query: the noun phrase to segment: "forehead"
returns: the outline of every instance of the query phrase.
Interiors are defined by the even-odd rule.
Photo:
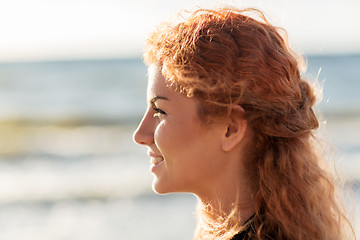
[[[148,99],[149,99],[159,94],[169,94],[170,90],[161,71],[161,67],[160,67],[156,65],[150,65],[148,68],[148,78],[147,95]]]
[[[148,72],[149,82],[151,78],[152,79],[162,76],[161,71],[161,67],[157,65],[153,64],[148,67]]]

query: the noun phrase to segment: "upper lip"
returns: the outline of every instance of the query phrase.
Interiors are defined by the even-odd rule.
[[[147,152],[150,157],[162,157],[162,155],[158,154],[157,154],[154,152],[150,150]]]

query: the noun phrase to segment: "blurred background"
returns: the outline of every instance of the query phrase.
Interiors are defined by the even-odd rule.
[[[143,147],[136,146],[132,141],[132,135],[145,109],[146,68],[140,59],[146,36],[154,27],[180,9],[193,10],[195,6],[206,7],[230,5],[241,7],[257,7],[263,9],[271,22],[288,30],[291,44],[295,50],[307,56],[308,62],[307,78],[313,80],[318,79],[323,88],[323,98],[316,108],[323,113],[322,138],[332,146],[338,173],[354,191],[347,203],[358,230],[360,219],[359,205],[360,201],[360,90],[360,13],[360,2],[356,0],[335,1],[331,0],[305,1],[301,0],[245,1],[200,1],[184,0],[180,2],[160,0],[0,0],[0,240],[66,240],[102,240],[121,239],[180,240],[191,239],[195,224],[194,210],[196,203],[195,197],[188,194],[155,195],[151,189],[152,176],[149,171],[149,160]]]

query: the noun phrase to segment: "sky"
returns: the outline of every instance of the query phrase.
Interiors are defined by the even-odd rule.
[[[264,11],[270,21],[274,24],[285,28],[289,34],[291,44],[298,52],[308,54],[355,54],[360,53],[360,13],[360,1],[356,0],[232,0],[185,0],[179,1],[157,0],[33,0],[0,0],[0,62],[35,61],[84,59],[124,58],[141,56],[147,34],[161,22],[165,20],[181,9],[191,10],[197,7],[211,8],[212,7],[230,5],[238,7],[255,7]]]

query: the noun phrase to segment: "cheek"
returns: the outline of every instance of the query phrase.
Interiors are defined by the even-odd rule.
[[[194,136],[191,132],[186,124],[167,122],[164,121],[159,123],[155,130],[154,135],[154,139],[155,143],[159,150],[165,157],[168,156],[179,155],[186,146],[189,146],[189,142],[191,141]]]
[[[160,122],[160,124],[159,122],[155,128],[154,133],[154,140],[156,144],[160,141],[161,143],[161,139],[165,137],[166,137],[167,133],[166,135],[166,124],[164,127],[164,123]]]
[[[171,138],[172,140],[172,136],[171,129],[165,122],[160,122],[155,129],[154,134],[154,140],[155,144],[158,149],[163,155],[166,154],[166,150],[168,149],[168,145],[169,145],[173,144]]]

